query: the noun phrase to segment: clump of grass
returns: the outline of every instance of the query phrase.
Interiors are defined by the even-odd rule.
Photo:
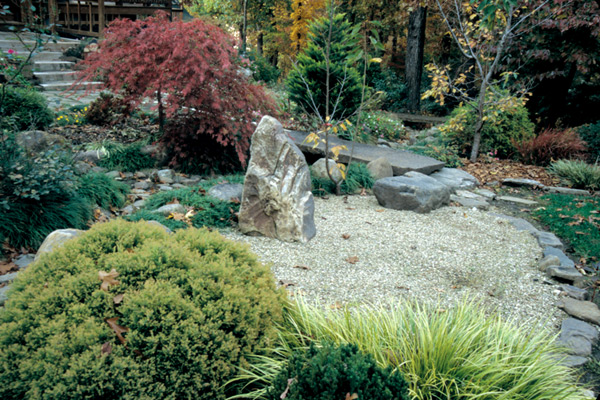
[[[346,194],[354,193],[361,188],[369,189],[373,187],[375,181],[372,176],[366,165],[362,163],[352,163],[348,168],[346,174],[346,178],[341,186],[341,193]],[[335,193],[335,184],[330,179],[313,176],[311,176],[312,189],[314,196],[322,196]]]
[[[404,301],[387,308],[360,308],[324,311],[320,308],[299,302],[286,310],[286,321],[280,328],[279,342],[270,355],[252,358],[251,365],[229,384],[245,384],[246,394],[239,397],[262,399],[274,378],[294,350],[309,347],[311,343],[356,344],[361,351],[372,355],[380,366],[397,368],[408,380],[410,397],[417,400],[491,399],[498,400],[528,399],[533,400],[577,400],[584,399],[570,370],[557,362],[557,353],[561,352],[553,343],[553,337],[538,327],[529,328],[505,321],[496,315],[486,316],[475,303],[464,302],[456,307],[447,309],[438,304],[425,306]]]
[[[540,199],[545,202],[545,206],[534,211],[543,224],[549,227],[551,231],[562,239],[567,241],[573,248],[575,254],[581,257],[592,257],[597,258],[600,253],[600,214],[597,213],[600,208],[600,199],[593,197],[575,196],[563,194],[547,194]]]
[[[113,207],[121,208],[127,200],[126,194],[129,193],[129,186],[122,182],[119,182],[104,174],[98,173],[89,173],[79,178],[79,186],[77,191],[81,196],[90,200],[92,204],[96,204],[100,207],[106,209]]]
[[[156,162],[150,155],[142,152],[141,150],[145,144],[141,142],[137,142],[126,145],[114,142],[105,142],[97,148],[102,149],[105,153],[107,155],[100,160],[99,165],[110,170],[116,170],[128,172],[133,172],[154,167]]]
[[[560,160],[551,164],[549,171],[554,174],[569,181],[573,187],[594,190],[600,189],[600,166],[596,164],[592,165],[578,160]]]

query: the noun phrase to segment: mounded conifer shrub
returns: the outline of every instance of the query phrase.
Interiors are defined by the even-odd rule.
[[[223,384],[245,365],[248,354],[273,345],[276,323],[281,322],[283,293],[275,289],[271,273],[245,246],[225,240],[219,234],[205,230],[188,229],[169,236],[162,228],[144,222],[132,223],[119,220],[95,225],[89,232],[44,256],[22,273],[12,285],[6,305],[0,316],[0,399],[225,399]],[[113,270],[117,272],[101,280],[102,271],[109,273]]]

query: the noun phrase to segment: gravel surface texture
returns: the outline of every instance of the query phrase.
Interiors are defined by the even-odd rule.
[[[224,230],[222,234],[231,239],[250,244],[251,249],[266,263],[270,265],[279,285],[285,286],[291,296],[302,296],[308,301],[336,308],[343,305],[384,304],[396,298],[405,298],[425,302],[438,302],[449,307],[464,299],[481,301],[488,310],[498,310],[505,318],[514,318],[521,322],[541,323],[552,330],[559,328],[560,312],[555,305],[557,295],[553,287],[543,283],[546,277],[535,268],[542,252],[535,239],[529,233],[517,231],[511,224],[483,212],[460,207],[444,207],[427,214],[385,209],[380,206],[374,196],[356,196],[340,197],[332,196],[327,199],[315,199],[315,222],[318,234],[309,243],[286,243],[270,238],[245,236],[234,230]]]

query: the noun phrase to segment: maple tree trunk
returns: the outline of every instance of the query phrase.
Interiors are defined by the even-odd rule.
[[[409,16],[409,22],[407,39],[406,60],[406,65],[405,72],[408,91],[408,111],[418,111],[420,107],[420,99],[421,79],[423,67],[423,59],[425,38],[425,34],[427,11],[427,7],[418,7],[416,10],[411,12]]]
[[[158,111],[159,123],[159,129],[160,133],[164,133],[164,119],[165,119],[164,115],[164,111],[162,103],[161,89],[160,86],[157,92]]]

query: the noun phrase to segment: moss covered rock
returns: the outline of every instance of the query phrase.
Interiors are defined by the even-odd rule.
[[[247,355],[271,344],[275,336],[274,326],[281,318],[283,293],[276,290],[271,273],[245,246],[225,240],[219,234],[205,230],[188,229],[169,235],[162,229],[143,222],[133,223],[119,220],[96,225],[88,232],[51,253],[46,254],[19,276],[12,286],[6,308],[0,312],[0,398],[5,399],[191,399],[221,399],[226,397],[222,385],[236,373],[237,367],[245,365]]]

